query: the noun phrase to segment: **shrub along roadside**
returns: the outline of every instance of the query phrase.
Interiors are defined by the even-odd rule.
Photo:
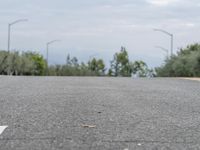
[[[22,52],[21,54],[18,52],[14,52],[0,51],[0,74],[5,75],[36,75],[40,76],[45,74],[46,62],[43,57],[43,56],[37,53],[31,52]]]
[[[183,49],[180,49],[180,50],[177,54],[165,60],[165,64],[162,66],[155,69],[157,73],[157,76],[164,77],[200,77],[200,44],[196,44],[198,43],[190,45]]]

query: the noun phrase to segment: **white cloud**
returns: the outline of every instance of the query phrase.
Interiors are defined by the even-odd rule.
[[[147,0],[147,2],[153,5],[158,6],[166,6],[173,3],[177,2],[179,0]]]
[[[193,23],[186,23],[185,26],[190,27],[195,27],[195,24]]]

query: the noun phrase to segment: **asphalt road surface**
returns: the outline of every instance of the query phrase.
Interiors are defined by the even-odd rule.
[[[177,150],[200,150],[200,82],[191,80],[162,78],[148,79],[114,78],[78,77],[10,77],[0,76],[0,126],[7,126],[0,136],[0,150]]]

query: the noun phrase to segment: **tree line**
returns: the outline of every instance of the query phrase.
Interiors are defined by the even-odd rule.
[[[42,76],[46,75],[53,76],[115,76],[128,77],[132,76],[139,77],[150,77],[154,76],[165,77],[200,77],[200,44],[197,43],[189,45],[185,48],[181,48],[176,55],[166,58],[163,65],[154,69],[149,69],[147,65],[144,61],[131,61],[129,58],[128,52],[125,47],[121,47],[121,49],[113,55],[109,68],[107,68],[103,59],[93,58],[85,63],[79,61],[77,57],[72,57],[68,54],[66,58],[66,63],[61,65],[61,64],[47,66],[46,60],[41,54],[34,52],[19,52],[15,51],[11,52],[4,51],[0,51],[0,75],[25,75]]]
[[[154,74],[152,69],[149,69],[146,63],[142,61],[130,61],[127,51],[125,47],[121,47],[120,51],[115,53],[112,60],[110,62],[110,67],[108,70],[103,59],[93,58],[86,63],[82,62],[80,64],[77,57],[72,57],[68,54],[66,58],[66,63],[61,65],[57,64],[58,65],[53,65],[47,66],[47,62],[41,54],[34,52],[24,52],[20,53],[15,51],[15,52],[0,51],[0,75],[29,75],[42,76],[46,75],[53,76],[117,76],[128,77],[133,75],[143,77],[149,76],[153,76]]]

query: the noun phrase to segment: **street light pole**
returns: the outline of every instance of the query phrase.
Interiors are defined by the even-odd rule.
[[[169,50],[164,48],[160,46],[155,46],[155,47],[160,49],[166,52],[167,54],[167,60],[169,57]]]
[[[20,22],[29,21],[26,19],[20,19],[18,20],[17,20],[13,22],[8,24],[8,44],[7,51],[10,52],[10,44],[11,30],[11,26]]]
[[[173,34],[171,34],[171,57],[173,54],[173,50],[174,38]]]
[[[47,67],[48,69],[48,67],[49,61],[48,63],[49,59],[49,45],[50,45],[56,42],[61,41],[59,40],[52,40],[54,41],[47,42],[46,47],[46,53],[47,51],[46,55]]]
[[[11,25],[9,23],[8,28],[8,41],[7,45],[8,44],[7,50],[9,53],[10,49],[10,29]]]
[[[158,31],[170,36],[171,38],[171,57],[173,54],[173,46],[174,40],[173,42],[174,39],[173,34],[170,33],[162,29],[154,29],[154,31]]]

